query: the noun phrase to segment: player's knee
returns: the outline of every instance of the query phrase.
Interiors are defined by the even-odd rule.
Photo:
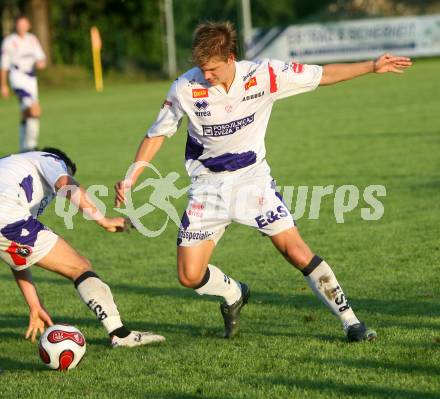
[[[33,104],[29,109],[28,114],[29,112],[29,116],[35,118],[39,118],[41,114],[41,107],[38,105],[40,104]]]
[[[40,103],[33,103],[33,104],[26,108],[23,112],[23,118],[39,118],[41,114],[41,108],[39,104]]]
[[[188,270],[183,271],[183,270],[178,273],[178,279],[181,285],[187,288],[195,288],[199,286],[203,276],[200,272],[196,271]]]

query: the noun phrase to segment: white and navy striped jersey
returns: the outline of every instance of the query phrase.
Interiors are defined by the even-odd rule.
[[[26,33],[22,39],[17,33],[12,33],[3,40],[1,51],[1,69],[8,70],[11,72],[17,71],[31,76],[35,76],[34,69],[35,63],[45,59],[45,55],[39,42],[36,36],[30,33]]]
[[[16,154],[0,159],[0,197],[6,197],[12,200],[17,204],[16,209],[3,209],[0,203],[0,213],[11,216],[11,213],[17,212],[17,220],[21,217],[21,213],[29,213],[35,217],[39,216],[56,195],[55,184],[59,177],[63,176],[68,174],[67,168],[63,160],[56,155],[50,153],[40,152],[26,152],[28,153]]]
[[[156,120],[147,133],[147,137],[170,136],[176,133],[184,115],[188,115],[188,133],[185,156],[187,173],[192,177],[209,174],[242,171],[259,166],[266,172],[271,172],[265,160],[266,153],[264,139],[273,103],[279,99],[313,90],[319,85],[322,74],[322,67],[315,65],[304,65],[293,62],[286,63],[278,60],[266,59],[258,62],[242,61],[235,63],[236,69],[234,80],[228,92],[220,85],[212,86],[204,79],[202,71],[196,66],[178,78],[171,87]]]

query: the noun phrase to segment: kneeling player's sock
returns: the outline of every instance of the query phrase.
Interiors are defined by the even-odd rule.
[[[23,147],[25,151],[34,150],[37,146],[39,133],[39,129],[40,123],[39,118],[36,118],[30,117],[26,119],[26,125],[25,134],[23,142]]]
[[[102,281],[93,271],[87,271],[78,277],[74,282],[75,287],[84,303],[94,312],[97,318],[103,325],[109,334],[116,335],[115,331],[123,334],[127,331],[117,330],[124,327],[120,317],[117,307],[115,303],[109,286]]]
[[[340,320],[345,331],[351,325],[359,322],[348,302],[330,266],[323,260],[319,257],[315,255],[307,267],[302,271],[308,284],[313,291],[321,300]]]
[[[240,299],[241,295],[241,288],[239,283],[226,275],[218,268],[212,265],[208,265],[206,273],[199,287],[195,288],[195,291],[200,295],[214,295],[223,297],[228,305],[231,305]]]

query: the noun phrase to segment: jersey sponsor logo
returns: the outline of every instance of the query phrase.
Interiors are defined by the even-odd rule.
[[[251,77],[247,83],[246,83],[244,87],[245,87],[245,90],[247,90],[252,87],[257,85],[257,82],[256,77],[252,77],[252,79]]]
[[[29,246],[19,244],[15,242],[11,242],[10,246],[5,250],[11,257],[12,261],[13,261],[15,266],[23,266],[27,264],[26,258],[30,256],[32,252],[32,248]]]
[[[188,240],[186,241],[197,240],[203,240],[213,235],[215,233],[208,231],[191,232],[180,229],[179,230],[178,235],[178,239],[182,240],[183,239]]]
[[[172,105],[172,101],[171,101],[167,99],[166,98],[162,104],[161,109],[165,108],[166,107],[171,107]]]
[[[208,110],[207,109],[209,105],[209,103],[205,100],[197,100],[194,104],[198,111],[195,111],[195,115],[199,117],[210,116],[211,116],[211,112]]]
[[[261,92],[254,93],[243,97],[242,102],[251,100],[262,97],[265,93],[264,91],[259,91]]]
[[[293,62],[291,64],[291,68],[294,73],[302,73],[304,69],[304,66],[305,65]]]
[[[286,208],[282,205],[279,205],[276,209],[275,211],[270,210],[265,213],[265,215],[261,215],[255,218],[255,222],[256,221],[259,228],[263,228],[277,221],[281,218],[288,217],[289,213]]]
[[[50,195],[45,197],[41,200],[37,213],[37,216],[39,216],[43,213],[45,209],[51,201],[53,197],[53,196]]]
[[[205,209],[205,205],[202,203],[195,202],[190,205],[190,209],[187,210],[187,214],[191,216],[198,217],[203,217],[203,210]]]
[[[192,89],[192,97],[195,98],[204,98],[208,97],[208,89],[204,88],[200,88],[202,89]]]
[[[209,105],[209,103],[205,100],[199,100],[194,103],[195,107],[199,110],[205,110]]]
[[[220,136],[224,136],[232,134],[254,122],[254,117],[255,113],[251,115],[238,120],[232,121],[228,123],[224,124],[212,125],[202,125],[203,131],[203,136],[211,136],[215,137]]]
[[[244,76],[243,77],[243,82],[244,82],[251,76],[256,72],[256,68],[252,70]]]

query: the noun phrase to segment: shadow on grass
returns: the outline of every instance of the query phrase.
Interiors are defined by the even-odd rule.
[[[387,399],[391,398],[406,399],[414,399],[418,398],[423,399],[439,399],[438,393],[425,392],[414,390],[398,389],[390,387],[385,387],[375,386],[372,384],[364,385],[344,384],[335,382],[331,380],[303,379],[295,379],[286,377],[270,378],[260,377],[258,382],[273,385],[282,385],[288,387],[312,391],[326,392],[343,395],[351,395],[356,397],[360,397],[364,396]]]
[[[419,374],[423,376],[429,375],[438,377],[440,374],[440,367],[425,365],[415,364],[412,362],[398,363],[387,361],[383,361],[364,359],[355,360],[353,359],[328,359],[320,358],[318,363],[324,364],[328,364],[331,366],[342,366],[351,368],[366,369],[371,369],[377,371],[384,370],[410,374]],[[305,363],[310,359],[304,359]]]
[[[218,396],[214,396],[210,394],[207,396],[203,395],[203,391],[196,390],[194,393],[170,392],[148,392],[145,397],[149,397],[157,399],[214,399],[231,399],[235,396],[224,396],[226,395]]]
[[[21,361],[17,359],[13,359],[2,356],[0,358],[0,367],[4,372],[11,371],[21,371],[25,370],[30,371],[35,371],[39,372],[44,371],[50,371],[45,365],[26,362]]]
[[[440,308],[435,300],[392,299],[359,298],[354,295],[349,299],[355,310],[368,312],[378,314],[397,316],[415,316],[419,317],[425,315],[431,317],[440,317]],[[293,292],[264,292],[252,290],[251,303],[256,306],[260,304],[265,305],[287,305],[294,309],[311,310],[316,310],[320,308],[321,304],[310,292],[306,291],[300,295]],[[114,283],[110,282],[109,285],[114,291],[117,299],[118,292],[144,295],[148,297],[184,298],[191,300],[200,300],[198,295],[191,289],[184,288],[179,286],[162,287],[133,284]],[[72,293],[75,291],[72,283],[66,279],[48,276],[40,277],[37,282],[52,283],[56,285],[67,285],[72,286]],[[204,296],[203,300],[219,302],[217,297]],[[421,324],[418,322],[407,326],[409,327],[422,328]],[[427,328],[438,328],[438,325],[425,323]]]

